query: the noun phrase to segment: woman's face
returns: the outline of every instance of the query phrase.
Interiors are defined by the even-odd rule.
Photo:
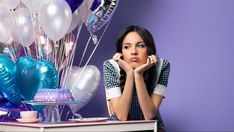
[[[145,43],[141,37],[139,36],[137,32],[129,32],[125,37],[122,44],[122,51],[123,59],[133,68],[135,68],[145,63],[146,63],[148,55],[147,54],[147,47]]]

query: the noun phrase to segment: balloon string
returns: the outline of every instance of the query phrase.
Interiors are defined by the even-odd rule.
[[[80,75],[82,75],[83,72],[87,65],[91,59],[95,51],[100,43],[101,40],[108,27],[109,27],[110,21],[109,21],[106,26],[98,41],[96,45],[95,46],[95,47],[92,52],[87,61],[82,69],[81,73],[79,75],[77,79],[77,82],[79,80],[81,76]],[[70,90],[71,92],[74,87],[76,83],[75,82],[72,86],[71,90]],[[92,33],[91,35],[93,35]]]
[[[33,24],[38,24],[33,22],[38,20],[36,20],[36,16],[34,19],[34,15],[37,16],[30,10],[31,21],[33,26],[32,30],[35,40],[34,39],[35,48],[34,46],[35,50],[35,53],[36,51],[35,56],[37,60],[41,59],[39,58],[40,56],[39,55],[39,51],[38,50],[40,45],[39,44],[38,42],[37,44],[37,35],[35,31],[35,27],[38,26]],[[38,27],[39,29],[39,24]]]
[[[85,54],[88,46],[92,37],[92,35],[91,35],[88,40],[86,44],[85,50],[84,51],[82,55],[81,62],[80,60],[79,67],[80,67],[83,60]]]
[[[79,66],[80,67],[83,60],[85,54],[88,46],[92,37],[93,36],[90,36],[86,44],[85,50],[84,50],[80,61]],[[85,11],[82,15],[82,24],[85,19],[85,14],[87,14],[87,10],[85,10]]]
[[[5,44],[9,50],[9,54],[11,58],[14,62],[16,61],[16,57],[14,49],[12,45],[12,42],[11,44],[7,45],[9,44]]]
[[[81,25],[79,26],[78,27],[77,33],[76,36],[77,34],[74,47],[72,51],[70,60],[68,61],[71,63],[68,64],[68,68],[65,72],[65,78],[64,76],[65,80],[64,85],[66,87],[68,82],[67,77],[69,72],[71,71],[75,55],[76,47],[77,47],[77,43],[81,30],[83,26],[83,23],[85,19],[85,15],[87,11],[85,9],[85,12],[81,14],[82,18]]]
[[[78,28],[76,36],[74,43],[74,47],[72,49],[71,55],[68,62],[68,68],[67,66],[65,70],[63,70],[61,80],[62,78],[62,82],[63,81],[61,86],[65,88],[67,88],[68,77],[67,79],[67,77],[72,68],[73,60],[74,62],[75,53],[77,45],[77,41],[79,37],[79,35],[81,31],[83,24],[81,24]],[[64,104],[61,108],[61,112],[59,113],[63,113],[64,108]]]
[[[25,107],[27,111],[31,111],[30,110],[27,106],[26,104],[22,103],[24,107]]]
[[[62,59],[63,61],[64,52],[65,44],[65,40],[60,40],[61,41],[57,41],[60,42],[58,44],[57,51],[58,49],[57,55],[58,53],[56,60],[57,58],[58,66],[58,70],[60,74],[60,72],[62,67],[61,67],[63,62]],[[65,36],[64,39],[66,39],[67,36]]]
[[[59,74],[60,74],[62,70],[62,73],[60,81],[60,86],[61,86],[63,79],[63,71],[65,71],[67,63],[66,56],[65,58],[66,54],[65,52],[66,48],[65,45],[66,47],[66,39],[69,38],[70,34],[68,34],[64,37],[63,41],[62,39],[59,47],[59,54],[58,52],[59,56],[58,58],[59,62],[58,69]],[[68,40],[69,42],[69,39]]]
[[[78,39],[83,25],[82,23],[78,28],[75,40],[74,47],[72,49],[71,55],[68,62],[68,66],[65,71],[64,79],[62,80],[64,80],[62,86],[66,87],[67,85],[67,80],[68,82],[67,77],[69,72],[71,71],[73,62],[74,60],[76,48],[78,43],[77,42]]]
[[[31,52],[29,47],[26,47],[27,54],[28,56],[32,56]]]
[[[53,45],[54,43],[53,47],[54,47],[53,51],[54,55],[53,54],[54,58],[54,61],[55,69],[58,70],[58,65],[57,58],[57,54],[58,50],[57,52],[58,48],[58,41],[55,42],[54,40]],[[58,73],[58,77],[59,79],[59,75]]]
[[[53,55],[53,47],[52,49],[53,44],[51,44],[52,43],[52,40],[51,43],[50,42],[49,37],[48,39],[48,35],[47,37],[44,33],[43,36],[43,38],[44,36],[46,40],[46,44],[45,42],[47,51],[48,52],[49,50],[49,46],[51,46],[52,53],[51,54],[52,54],[50,58],[49,59],[49,54],[47,53],[46,54],[46,60],[48,60],[52,62],[54,61],[52,61]],[[40,30],[40,32],[41,32],[41,31]],[[43,55],[42,54],[42,56],[43,56]]]

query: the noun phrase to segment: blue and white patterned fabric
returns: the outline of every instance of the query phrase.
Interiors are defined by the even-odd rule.
[[[120,69],[117,63],[117,62],[112,59],[108,60],[106,60],[103,65],[104,83],[106,91],[106,97],[107,101],[108,101],[113,98],[122,96],[121,95],[120,80]],[[166,96],[167,87],[168,79],[170,71],[170,64],[168,61],[168,60],[163,59],[159,59],[156,64],[157,78],[155,87],[153,91],[153,94],[158,94],[164,97]],[[128,117],[128,120],[139,120],[143,119],[142,114],[142,112],[139,104],[137,94],[135,89],[133,94],[132,101],[132,105],[131,105]],[[154,119],[158,120],[158,127],[161,128],[164,126],[160,114],[160,112],[158,111]],[[113,112],[111,118],[114,119],[119,120]]]

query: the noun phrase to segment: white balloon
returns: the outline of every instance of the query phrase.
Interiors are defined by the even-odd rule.
[[[19,5],[20,1],[21,0],[1,0],[0,3],[1,3],[5,6],[10,9],[14,9],[15,8]]]
[[[77,100],[81,100],[81,102],[77,104],[71,104],[69,105],[73,113],[77,112],[77,111],[83,107],[92,99],[96,92],[100,81],[100,72],[98,68],[96,66],[92,65],[87,65],[86,68],[78,68],[73,66],[71,71],[69,72],[68,77],[68,82],[69,80],[67,87],[68,88],[70,89],[73,97]]]
[[[44,0],[22,0],[22,1],[27,8],[32,12],[37,13],[42,4],[46,1]]]
[[[22,45],[22,46],[27,47],[31,45],[34,41],[35,37],[33,30],[33,24],[32,22],[30,13],[28,9],[26,8],[20,8],[15,11],[15,20],[16,26],[15,33],[16,41]]]
[[[10,10],[5,7],[1,5],[0,6],[0,19],[1,17],[0,22],[0,42],[4,43],[8,43],[8,42],[10,39],[14,30],[14,19],[10,11]]]
[[[46,1],[40,8],[38,14],[39,23],[41,26],[46,35],[52,40],[55,41],[57,41],[63,37],[64,37],[68,30],[68,29],[70,26],[72,18],[72,14],[71,10],[69,6],[65,0],[48,0],[50,1]]]
[[[76,27],[81,25],[82,23],[83,14],[84,14],[82,9],[84,8],[79,7],[74,13],[73,11],[72,17],[72,21],[68,30],[68,33],[72,32]]]

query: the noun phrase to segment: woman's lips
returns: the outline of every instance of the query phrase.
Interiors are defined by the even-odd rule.
[[[137,57],[131,57],[130,60],[132,62],[138,62],[139,60],[139,58]]]

